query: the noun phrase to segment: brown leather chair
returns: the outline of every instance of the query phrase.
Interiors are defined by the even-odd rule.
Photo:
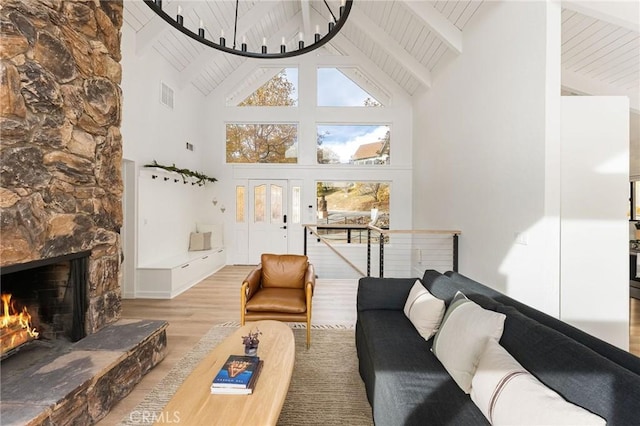
[[[306,322],[307,328],[307,349],[310,344],[310,338],[312,303],[312,298],[315,285],[315,278],[314,267],[308,261],[307,256],[286,254],[287,255],[267,254],[261,254],[261,264],[251,271],[242,284],[241,291],[241,324],[245,325],[245,321],[274,320],[289,322]]]

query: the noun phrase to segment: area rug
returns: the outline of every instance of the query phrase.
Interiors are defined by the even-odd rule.
[[[364,386],[358,372],[358,362],[355,348],[353,327],[339,325],[335,326],[326,325],[312,326],[312,343],[310,349],[306,349],[306,332],[304,328],[291,324],[295,336],[296,354],[293,375],[287,396],[278,422],[278,426],[339,425],[368,426],[373,425],[370,406],[367,401]],[[200,341],[167,375],[145,398],[131,413],[147,413],[160,412],[187,376],[212,348],[237,329],[237,323],[227,323],[213,327]],[[139,416],[129,414],[124,417],[120,425],[125,426],[140,426]]]

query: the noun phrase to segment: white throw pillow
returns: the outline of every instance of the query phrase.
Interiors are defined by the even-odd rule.
[[[436,334],[432,347],[432,351],[455,381],[465,393],[469,393],[471,389],[471,383],[481,354],[486,344],[487,340],[492,339],[498,341],[502,335],[506,315],[484,309],[458,292],[447,309],[439,330]]]
[[[404,312],[421,336],[426,340],[430,339],[436,332],[441,322],[444,315],[445,307],[444,301],[433,296],[422,284],[418,279],[411,289],[405,304]]]
[[[600,417],[582,408],[567,401],[554,391],[547,387],[519,364],[517,360],[496,341],[489,340],[479,361],[478,367],[472,381],[471,398],[493,425],[605,425],[606,421]]]

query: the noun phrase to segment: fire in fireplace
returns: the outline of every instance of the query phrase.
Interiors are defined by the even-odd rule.
[[[0,354],[2,357],[10,351],[15,348],[34,339],[38,338],[39,334],[32,326],[31,321],[31,315],[29,314],[26,305],[20,309],[16,309],[14,301],[11,299],[12,295],[7,293],[1,295],[2,305],[1,304],[0,328]]]
[[[2,269],[2,311],[0,317],[0,343],[1,351],[0,360],[10,356],[37,339],[52,342],[58,340],[74,342],[85,336],[85,317],[87,306],[87,268],[89,251],[75,254],[4,267]]]

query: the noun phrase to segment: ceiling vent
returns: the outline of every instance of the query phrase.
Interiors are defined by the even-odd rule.
[[[172,110],[174,106],[174,90],[164,82],[161,82],[160,89],[160,103],[166,106]]]

